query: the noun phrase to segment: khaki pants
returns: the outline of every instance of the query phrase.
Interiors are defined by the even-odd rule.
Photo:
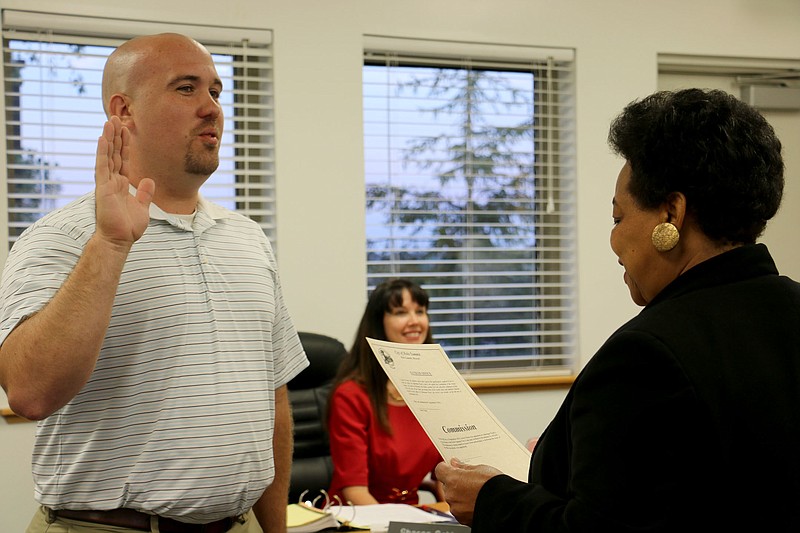
[[[46,508],[40,507],[28,527],[25,533],[142,533],[138,530],[117,527],[59,518],[51,523],[48,520],[49,513]],[[235,523],[227,533],[263,533],[252,511],[245,514],[245,523]],[[160,533],[158,529],[157,520],[152,520],[151,525],[151,533]]]

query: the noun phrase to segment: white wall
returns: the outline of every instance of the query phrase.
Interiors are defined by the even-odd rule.
[[[621,162],[611,155],[605,142],[609,121],[630,101],[657,88],[657,53],[669,53],[799,59],[800,55],[800,3],[795,0],[673,0],[666,2],[635,0],[401,0],[228,0],[223,3],[199,0],[190,5],[160,0],[140,0],[116,7],[106,0],[0,0],[1,7],[64,13],[274,29],[279,264],[286,298],[298,328],[332,335],[349,344],[364,304],[365,259],[360,86],[362,34],[370,34],[511,44],[574,47],[577,52],[578,231],[579,266],[579,347],[584,362],[613,330],[636,312],[622,283],[622,272],[608,246],[611,194]],[[485,401],[520,440],[539,433],[556,410],[564,391],[485,394]],[[22,531],[33,508],[30,480],[7,477],[4,469],[0,486],[0,531]],[[4,468],[12,465],[16,473],[29,459],[32,424],[10,426],[0,421],[0,452]]]

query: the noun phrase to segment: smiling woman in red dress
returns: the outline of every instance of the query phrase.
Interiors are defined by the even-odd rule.
[[[378,285],[371,294],[353,346],[342,364],[330,399],[328,420],[334,472],[330,494],[357,505],[380,503],[418,503],[417,489],[423,480],[435,467],[441,457],[398,392],[379,365],[365,338],[371,338],[409,344],[432,342],[427,311],[429,297],[423,289],[409,280],[393,279]],[[436,496],[441,499],[441,489],[437,483]]]

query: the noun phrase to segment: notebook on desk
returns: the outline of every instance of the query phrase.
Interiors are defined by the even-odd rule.
[[[336,518],[330,511],[317,509],[300,503],[295,504],[289,504],[287,507],[287,533],[314,533],[330,529],[336,529],[340,526],[340,522]]]

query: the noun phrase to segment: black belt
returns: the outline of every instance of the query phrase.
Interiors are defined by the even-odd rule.
[[[51,510],[52,516],[67,519],[144,531],[151,531],[151,515],[131,509],[121,508],[107,511],[73,510]],[[238,517],[231,517],[204,524],[191,524],[164,517],[158,517],[158,525],[161,533],[226,533],[238,519]]]

